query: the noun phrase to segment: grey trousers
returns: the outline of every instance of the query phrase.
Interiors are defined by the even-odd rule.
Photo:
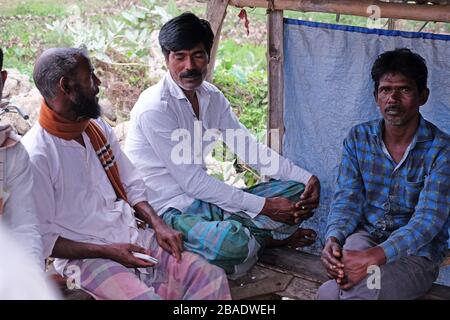
[[[317,300],[407,300],[419,298],[425,294],[431,287],[433,283],[437,278],[439,273],[439,265],[424,257],[414,256],[401,257],[397,261],[380,266],[380,277],[379,286],[373,286],[373,278],[371,274],[349,290],[341,290],[339,286],[335,280],[330,280],[326,282],[318,289]],[[351,250],[364,250],[377,245],[376,241],[364,230],[359,230],[348,237],[344,245],[344,249]]]

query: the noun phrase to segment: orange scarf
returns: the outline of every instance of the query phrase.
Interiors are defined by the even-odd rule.
[[[53,135],[66,140],[71,140],[81,135],[84,130],[88,136],[93,147],[112,185],[118,198],[120,198],[128,202],[127,196],[120,179],[119,169],[111,148],[103,132],[97,123],[93,120],[71,121],[67,120],[56,113],[43,101],[41,107],[39,119],[40,125],[48,132]]]

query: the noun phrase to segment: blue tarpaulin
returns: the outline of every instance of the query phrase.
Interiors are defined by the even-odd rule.
[[[341,154],[342,142],[352,126],[362,122],[381,117],[373,97],[374,86],[370,76],[372,64],[380,53],[397,48],[406,47],[425,58],[429,71],[429,86],[431,93],[428,103],[420,108],[423,117],[450,134],[450,36],[433,34],[362,28],[285,19],[284,23],[285,81],[285,112],[284,116],[285,132],[283,150],[287,157],[319,177],[322,187],[320,208],[313,217],[304,225],[315,229],[321,238],[316,245],[306,250],[317,254],[322,249],[327,216],[337,174]],[[441,272],[441,282],[450,283],[450,273],[448,269]]]

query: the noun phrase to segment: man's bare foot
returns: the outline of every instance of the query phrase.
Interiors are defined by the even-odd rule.
[[[314,230],[310,229],[299,228],[294,234],[287,238],[282,240],[276,240],[272,238],[266,239],[266,243],[267,247],[275,247],[285,245],[295,248],[307,246],[312,245],[316,240],[317,235]]]

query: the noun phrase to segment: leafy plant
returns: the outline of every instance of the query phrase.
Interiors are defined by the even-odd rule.
[[[267,119],[267,77],[265,51],[265,46],[247,45],[240,45],[232,40],[226,40],[221,43],[218,53],[217,65],[215,70],[214,83],[226,96],[239,119],[248,129],[254,133],[259,141],[264,141]],[[232,153],[228,151],[224,145],[219,145],[215,150],[215,158],[220,161],[231,162],[239,175],[245,182],[246,186],[251,186],[260,181],[260,176],[252,169],[238,161],[235,155],[230,158],[224,157],[224,154],[229,156]]]
[[[98,60],[109,64],[120,63],[120,61],[125,61],[146,66],[149,58],[148,55],[149,48],[153,45],[151,33],[171,18],[170,14],[154,0],[141,0],[139,4],[130,6],[130,8],[122,12],[117,16],[111,16],[99,21],[91,21],[81,16],[76,19],[69,20],[65,19],[58,21],[46,25],[48,29],[54,31],[58,34],[62,35],[68,33],[70,36],[71,44],[76,47],[84,46],[89,51],[90,55]]]

